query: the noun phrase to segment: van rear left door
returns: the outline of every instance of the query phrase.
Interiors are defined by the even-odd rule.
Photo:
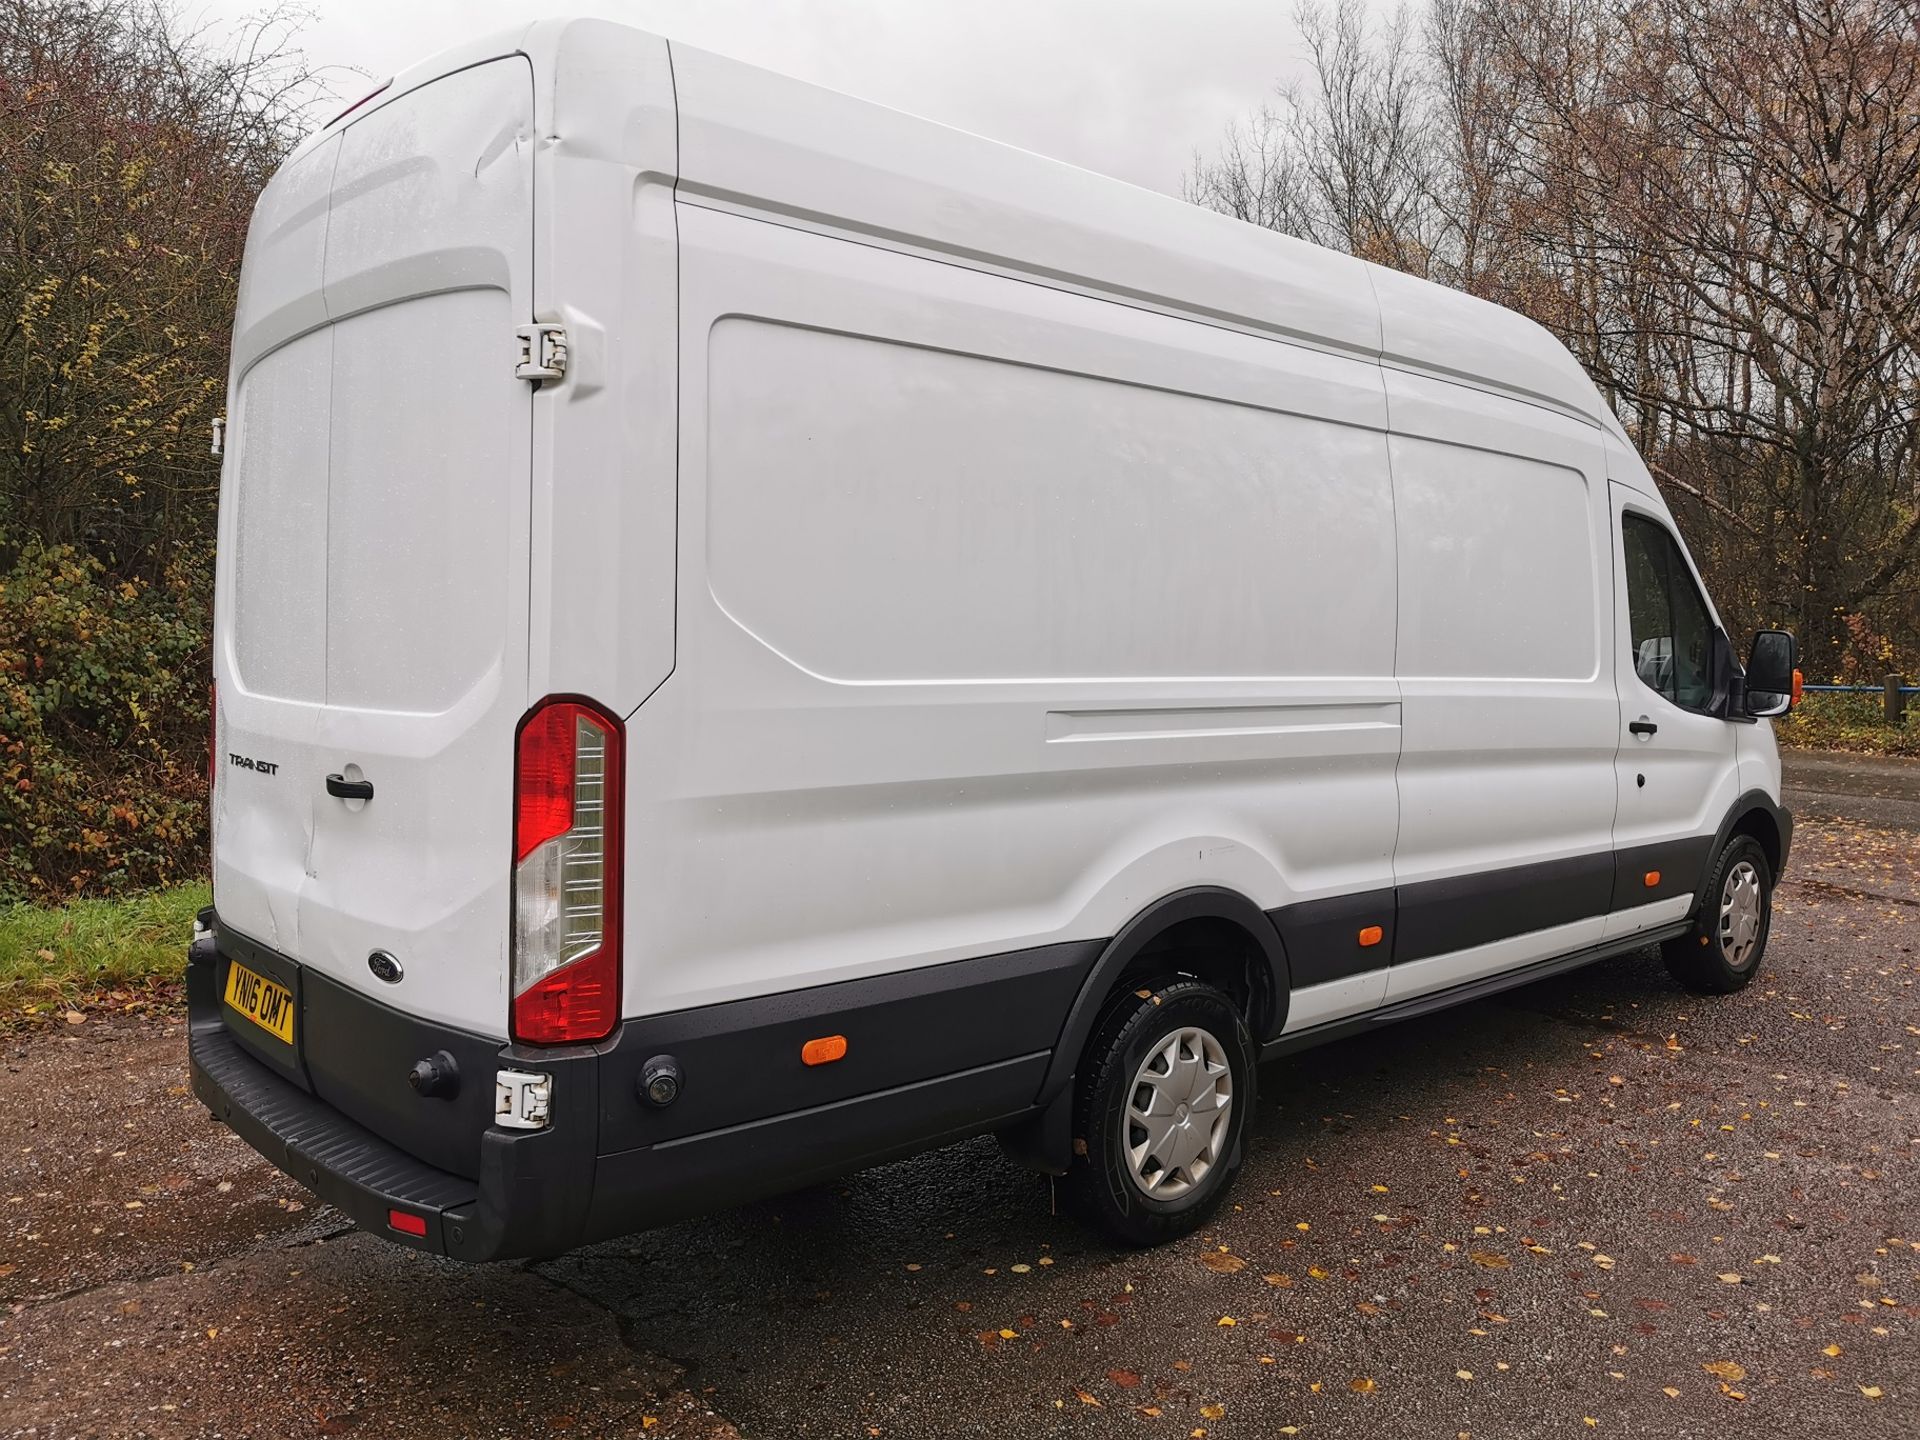
[[[517,54],[458,70],[383,103],[297,163],[286,208],[300,223],[254,225],[236,328],[233,440],[223,478],[216,638],[220,750],[253,763],[222,765],[216,796],[213,872],[221,923],[345,988],[416,1016],[482,1034],[505,1034],[514,726],[527,707],[531,386],[514,377],[515,329],[530,320],[533,212],[531,67]],[[368,961],[376,949],[399,960],[398,981],[375,977]],[[341,798],[328,777],[372,785],[372,799]]]

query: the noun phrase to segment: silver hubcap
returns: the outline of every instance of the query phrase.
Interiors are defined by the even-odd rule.
[[[1758,874],[1751,862],[1741,860],[1728,873],[1721,899],[1719,922],[1719,942],[1725,961],[1735,969],[1744,969],[1754,958],[1761,932],[1763,900]]]
[[[1137,1070],[1120,1123],[1120,1143],[1134,1181],[1143,1194],[1159,1200],[1177,1199],[1192,1190],[1221,1158],[1228,1134],[1232,1099],[1232,1074],[1223,1046],[1210,1032],[1198,1027],[1184,1027],[1159,1041]]]

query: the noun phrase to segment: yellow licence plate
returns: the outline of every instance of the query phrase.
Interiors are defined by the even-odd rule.
[[[294,1015],[291,992],[285,987],[256,973],[237,963],[230,963],[225,995],[226,1003],[239,1013],[268,1031],[285,1043],[292,1044],[294,1035]]]

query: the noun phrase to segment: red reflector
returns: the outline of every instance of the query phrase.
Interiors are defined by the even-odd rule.
[[[427,1222],[425,1217],[411,1214],[397,1209],[390,1209],[388,1219],[389,1226],[395,1231],[423,1239],[427,1232]]]
[[[604,1039],[619,1021],[620,979],[617,945],[605,944],[592,954],[556,969],[513,998],[510,1028],[515,1039],[530,1044],[558,1044]]]

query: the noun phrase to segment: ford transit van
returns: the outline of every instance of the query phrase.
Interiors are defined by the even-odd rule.
[[[1262,1059],[1650,945],[1693,990],[1736,991],[1764,962],[1771,895],[1791,843],[1771,726],[1795,691],[1792,638],[1764,631],[1741,667],[1650,474],[1579,364],[1538,325],[1491,304],[1079,170],[606,22],[540,22],[448,53],[396,78],[303,143],[259,198],[238,293],[218,534],[213,889],[188,965],[193,1088],[217,1118],[361,1225],[401,1243],[469,1260],[545,1254],[989,1132],[1120,1242],[1151,1243],[1199,1226],[1239,1169]]]

